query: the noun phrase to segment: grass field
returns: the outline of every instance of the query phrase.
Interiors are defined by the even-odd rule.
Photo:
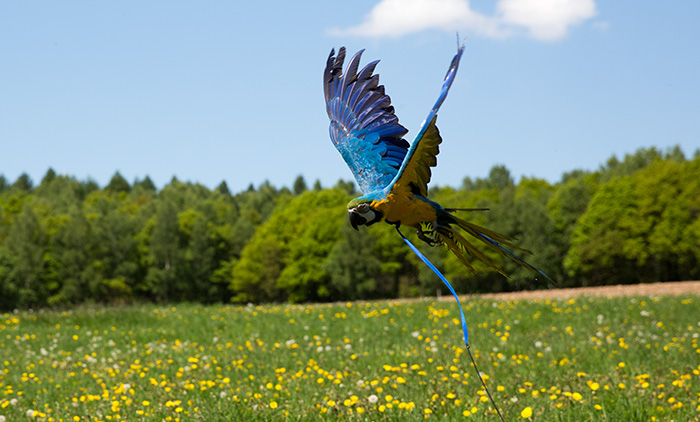
[[[274,421],[355,420],[388,421],[437,420],[498,421],[484,396],[463,345],[455,301],[426,301],[353,303],[328,305],[206,306],[186,304],[173,306],[82,307],[74,310],[9,313],[0,317],[0,421],[137,421]],[[679,297],[582,298],[561,300],[512,301],[466,300],[463,304],[470,330],[471,349],[506,420],[606,421],[700,421],[700,297]]]

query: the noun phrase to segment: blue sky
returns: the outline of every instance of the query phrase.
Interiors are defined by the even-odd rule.
[[[106,184],[117,170],[130,181],[149,175],[160,188],[174,177],[215,187],[224,179],[234,193],[267,180],[277,186],[290,186],[299,173],[311,184],[318,178],[325,187],[353,177],[330,142],[321,81],[326,58],[332,47],[347,46],[350,53],[366,47],[362,64],[381,58],[377,71],[411,140],[437,96],[445,72],[456,49],[456,31],[467,43],[458,76],[437,120],[444,140],[432,184],[459,186],[464,177],[485,177],[494,164],[504,164],[515,177],[534,176],[556,183],[564,172],[579,168],[594,170],[614,153],[619,157],[643,147],[667,148],[678,143],[688,156],[700,145],[700,2],[557,0],[363,0],[352,2],[182,2],[164,1],[76,2],[0,2],[0,172],[12,182],[24,171],[38,184],[50,166],[57,172]]]

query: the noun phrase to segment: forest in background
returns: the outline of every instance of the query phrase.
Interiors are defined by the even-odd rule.
[[[354,183],[340,180],[335,187],[325,188],[317,181],[311,188],[300,175],[290,188],[278,188],[266,183],[232,195],[224,181],[215,189],[174,179],[159,191],[148,177],[130,183],[117,172],[106,187],[49,170],[37,186],[25,173],[12,183],[0,174],[0,310],[77,304],[86,302],[179,301],[248,303],[326,301],[431,296],[442,288],[441,283],[412,253],[387,223],[354,231],[347,220],[346,203],[357,194]],[[700,279],[700,149],[689,160],[677,146],[664,152],[652,148],[639,150],[620,159],[612,157],[596,171],[573,170],[553,184],[541,179],[524,177],[516,184],[506,167],[497,164],[484,179],[465,178],[461,186],[431,188],[429,198],[447,207],[490,209],[460,216],[476,223],[519,239],[518,245],[535,253],[523,257],[565,287],[638,283],[661,281]],[[512,276],[508,280],[475,261],[476,276],[443,247],[429,247],[415,237],[410,228],[402,230],[431,259],[461,293],[480,293],[545,288],[547,284],[522,268],[485,251]]]

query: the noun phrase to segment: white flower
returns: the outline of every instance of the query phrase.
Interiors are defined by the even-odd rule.
[[[5,422],[6,420],[5,416],[1,415],[0,416],[0,422]]]
[[[221,391],[219,395],[222,399],[226,397],[227,393],[225,391]]]
[[[375,395],[373,394],[368,397],[369,404],[370,403],[372,404],[377,403],[378,399],[379,398]]]
[[[640,311],[640,315],[644,317],[648,317],[650,314],[651,313],[645,310],[641,310],[643,311]]]
[[[411,334],[412,337],[416,338],[420,335],[419,331],[413,331]]]
[[[30,409],[28,411],[27,409],[26,415],[27,417],[32,418],[34,417],[34,410]]]
[[[12,406],[16,406],[18,401],[16,398],[12,398],[10,401],[10,403]]]
[[[323,352],[323,346],[318,346],[316,350],[320,353],[321,352]]]
[[[543,344],[541,341],[536,341],[535,343],[535,347],[540,348],[544,345]]]

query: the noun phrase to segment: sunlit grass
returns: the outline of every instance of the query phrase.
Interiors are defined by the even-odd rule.
[[[0,315],[0,420],[89,421],[145,420],[161,421],[376,420],[406,421],[431,419],[476,421],[497,420],[469,362],[461,336],[456,305],[453,301],[380,302],[321,305],[222,306],[179,305],[175,306],[84,307],[69,311],[22,312]],[[506,420],[608,421],[700,420],[700,299],[696,297],[636,297],[632,298],[517,301],[466,300],[463,304],[470,329],[471,349]]]

